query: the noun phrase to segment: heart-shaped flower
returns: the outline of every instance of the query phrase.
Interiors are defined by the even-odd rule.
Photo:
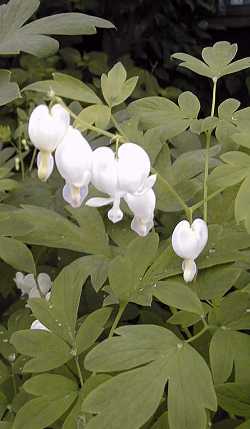
[[[110,204],[114,206],[109,210],[108,215],[109,219],[114,223],[119,222],[123,217],[123,213],[120,208],[120,200],[128,194],[132,196],[139,196],[144,194],[147,190],[151,189],[155,182],[156,176],[149,176],[150,172],[150,160],[146,152],[139,146],[133,143],[124,143],[118,150],[116,155],[110,148],[104,147],[96,149],[93,153],[92,176],[92,183],[99,191],[109,195],[109,197],[95,198],[88,200],[86,204],[93,207],[98,207]]]
[[[58,147],[55,154],[56,164],[59,172],[64,179],[66,183],[63,189],[63,198],[73,207],[80,207],[83,201],[86,197],[88,193],[88,186],[91,178],[92,158],[92,150],[86,139],[81,135],[80,131],[70,126],[60,145]]]
[[[182,267],[184,274],[184,280],[188,282],[192,281],[196,274],[197,270],[196,265],[194,261],[198,257],[205,247],[207,243],[208,237],[208,231],[207,224],[201,219],[196,219],[191,225],[186,219],[177,224],[173,232],[172,237],[172,245],[174,250],[177,255],[184,259]]]
[[[68,129],[70,122],[70,118],[69,114],[60,104],[56,104],[50,109],[45,105],[40,105],[35,108],[31,114],[28,126],[28,132],[32,143],[39,151],[37,159],[38,175],[41,180],[46,181],[53,171],[54,161],[52,154],[57,147],[61,142]]]

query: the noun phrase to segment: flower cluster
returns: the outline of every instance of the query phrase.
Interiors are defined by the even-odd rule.
[[[46,181],[53,171],[54,161],[52,154],[55,150],[55,158],[57,169],[65,181],[63,192],[63,199],[73,207],[80,207],[88,194],[88,188],[90,183],[99,191],[108,196],[91,198],[86,201],[86,205],[93,207],[99,207],[107,205],[112,205],[108,212],[108,219],[114,223],[120,222],[124,216],[120,206],[123,199],[134,216],[131,225],[131,229],[141,236],[146,236],[154,225],[154,213],[156,201],[153,189],[156,179],[156,175],[150,175],[150,160],[145,150],[136,144],[128,142],[121,145],[115,153],[110,147],[99,147],[93,151],[89,144],[79,131],[70,125],[70,116],[66,109],[59,104],[55,104],[50,110],[46,105],[41,105],[35,108],[31,115],[29,123],[29,133],[31,141],[39,151],[37,161],[39,178]],[[182,267],[184,280],[189,283],[196,277],[197,269],[195,261],[206,245],[208,238],[207,224],[201,219],[196,219],[191,225],[187,220],[183,220],[175,227],[172,237],[172,245],[175,253],[183,259]],[[23,287],[17,286],[31,297],[37,293],[35,288],[28,289],[28,283],[22,280]],[[20,285],[20,280],[16,279],[16,283]],[[35,283],[34,278],[31,283]]]
[[[27,295],[29,299],[34,298],[38,298],[42,297],[47,299],[45,300],[49,300],[51,294],[52,282],[48,274],[44,273],[40,273],[37,277],[36,281],[33,274],[29,274],[25,275],[21,272],[17,272],[14,281],[17,287],[21,292],[21,296]]]
[[[109,196],[105,197],[90,198],[86,203],[89,207],[97,207],[112,204],[112,208],[108,211],[108,218],[114,223],[118,222],[124,217],[120,206],[122,198],[126,203],[134,216],[131,225],[132,230],[141,236],[146,236],[154,224],[154,213],[156,201],[154,192],[152,188],[156,179],[156,175],[150,175],[150,160],[146,152],[139,145],[132,143],[123,143],[115,154],[110,147],[100,147],[93,151],[87,141],[78,130],[70,125],[70,115],[61,105],[57,104],[50,109],[44,105],[37,106],[32,113],[29,122],[29,135],[33,144],[39,151],[37,159],[38,175],[40,179],[46,181],[53,171],[54,161],[52,154],[55,150],[55,158],[57,169],[66,182],[63,191],[63,198],[73,207],[80,207],[87,196],[90,182],[99,191]]]

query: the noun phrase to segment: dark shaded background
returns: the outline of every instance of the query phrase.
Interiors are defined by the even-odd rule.
[[[185,52],[199,56],[203,47],[208,46],[219,40],[225,40],[238,43],[239,48],[238,57],[250,56],[250,0],[112,0],[41,0],[41,5],[36,15],[37,18],[63,12],[77,11],[109,19],[116,25],[117,30],[99,30],[95,36],[73,37],[60,37],[61,49],[56,59],[52,57],[45,62],[41,61],[32,62],[33,72],[29,72],[29,76],[23,77],[19,70],[15,78],[19,83],[21,87],[30,82],[49,78],[54,69],[60,70],[80,78],[87,82],[92,82],[94,69],[82,63],[87,63],[90,54],[92,63],[96,52],[107,54],[107,58],[98,57],[98,71],[96,75],[100,74],[120,59],[128,70],[128,74],[136,74],[137,70],[128,69],[132,65],[147,71],[151,75],[150,82],[146,82],[149,76],[144,76],[146,83],[142,82],[142,92],[136,96],[159,95],[159,92],[151,78],[157,78],[157,84],[164,90],[160,94],[175,99],[179,93],[176,89],[193,91],[202,101],[204,114],[208,114],[210,107],[210,81],[198,76],[187,70],[177,67],[177,62],[170,59],[171,54],[178,52]],[[244,106],[249,104],[250,71],[240,73],[226,77],[219,83],[219,102],[229,97],[238,98]],[[0,59],[0,66],[24,69],[28,69],[30,60],[22,56],[9,59]],[[77,53],[63,50],[66,48],[75,48],[84,59],[81,63],[76,59]]]

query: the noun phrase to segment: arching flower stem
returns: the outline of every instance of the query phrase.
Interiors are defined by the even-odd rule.
[[[107,131],[101,129],[84,121],[83,120],[78,118],[78,115],[77,115],[70,109],[68,107],[60,97],[55,97],[55,100],[62,105],[72,118],[76,120],[80,123],[86,128],[97,133],[105,136],[111,139],[116,139],[114,138],[119,137],[120,141],[123,141],[124,143],[125,139],[120,135],[117,135]]]
[[[206,132],[206,147],[205,162],[204,175],[203,196],[203,217],[205,222],[207,222],[207,218],[208,198],[208,188],[207,184],[209,171],[209,153],[211,142],[211,137],[212,131],[210,130]],[[211,115],[209,116],[213,117],[215,112],[216,96],[217,82],[217,78],[213,78],[213,93],[212,98]]]

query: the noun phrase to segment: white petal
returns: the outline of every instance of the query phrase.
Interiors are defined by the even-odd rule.
[[[153,218],[147,219],[143,219],[135,217],[134,217],[131,223],[131,229],[139,235],[139,236],[144,237],[149,233],[152,228],[153,228],[154,224]]]
[[[150,160],[146,152],[139,146],[133,143],[124,143],[118,150],[118,173],[119,189],[131,193],[135,192],[142,187],[150,172]]]
[[[143,184],[141,188],[138,189],[134,195],[141,195],[153,187],[156,181],[157,177],[157,175],[156,174],[148,177]]]
[[[54,165],[54,159],[52,155],[48,152],[39,152],[37,158],[38,176],[40,180],[45,181],[49,178],[53,171]]]
[[[113,198],[108,198],[94,197],[96,198],[91,198],[88,200],[87,200],[85,204],[88,206],[93,207],[100,207],[108,205],[112,203],[113,203]]]
[[[183,277],[185,282],[191,282],[194,278],[195,277],[197,272],[197,268],[196,263],[192,260],[184,260],[182,265],[183,273]]]
[[[33,111],[30,117],[29,121],[28,130],[30,138],[34,146],[41,150],[53,152],[62,140],[69,126],[70,120],[69,114],[65,110],[62,106],[56,105],[52,108],[51,113],[46,105],[38,105]]]
[[[172,239],[172,245],[174,250],[176,254],[184,259],[190,259],[195,260],[203,250],[206,244],[207,240],[207,227],[205,222],[200,219],[199,222],[194,221],[191,227],[188,221],[184,220],[177,224],[173,232]]]
[[[51,290],[50,292],[46,294],[45,298],[48,302],[50,300],[51,296]]]
[[[36,283],[33,274],[29,274],[24,276],[22,273],[18,273],[17,272],[16,277],[14,280],[19,290],[20,289],[22,291],[22,295],[26,294],[28,295],[33,288],[36,288]]]
[[[123,213],[120,208],[120,198],[118,197],[119,198],[115,198],[113,202],[113,206],[108,212],[108,217],[111,222],[116,223],[122,220],[123,216]]]
[[[118,191],[117,170],[117,162],[115,159],[115,155],[113,151],[109,148],[105,147],[101,147],[96,149],[93,153],[92,176],[92,184],[100,191],[108,194],[113,197]]]
[[[41,298],[41,295],[37,287],[37,284],[34,288],[33,287],[29,293],[29,299],[37,298]]]
[[[154,217],[154,213],[156,202],[156,200],[154,192],[151,188],[149,190],[138,196],[130,194],[126,194],[124,198],[135,217],[145,219],[151,219]]]
[[[39,288],[41,292],[44,296],[49,292],[52,286],[52,282],[49,275],[46,273],[40,273],[37,278],[37,283],[38,281]]]
[[[49,332],[49,329],[40,322],[39,320],[35,320],[32,324],[30,328],[30,329],[35,330],[44,330]]]
[[[72,207],[77,208],[81,206],[88,193],[88,186],[83,186],[80,188],[78,188],[69,184],[66,184],[63,189],[63,196],[64,200],[72,206]]]
[[[66,182],[77,187],[87,186],[89,183],[91,178],[92,158],[92,150],[86,139],[85,139],[78,130],[70,126],[67,132],[61,143],[58,147],[55,154],[56,164],[59,172]]]
[[[207,243],[208,239],[208,230],[207,223],[203,220],[199,218],[195,219],[191,226],[193,231],[195,231],[199,236],[201,251],[204,249]]]

